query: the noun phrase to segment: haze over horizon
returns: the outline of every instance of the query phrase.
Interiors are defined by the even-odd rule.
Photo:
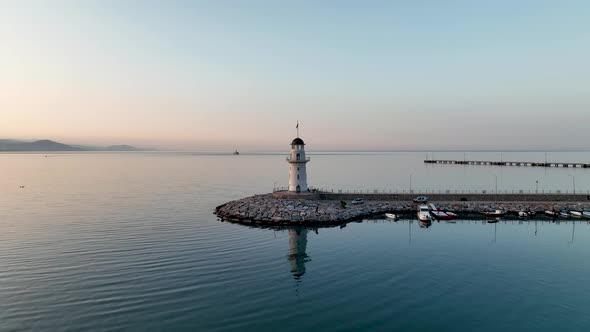
[[[3,48],[0,57],[0,138],[48,139],[71,144],[104,145],[121,144],[179,150],[284,150],[295,135],[295,122],[300,120],[302,136],[312,150],[494,149],[587,149],[590,133],[587,129],[590,118],[590,3],[583,1],[496,1],[483,4],[466,1],[413,3],[387,2],[304,2],[290,3],[220,1],[207,3],[172,1],[160,4],[130,1],[14,1],[0,3],[0,36]]]

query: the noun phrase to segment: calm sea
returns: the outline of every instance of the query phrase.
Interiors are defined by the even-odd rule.
[[[236,198],[272,190],[273,186],[285,185],[289,171],[283,154],[225,155],[194,153],[67,153],[53,154],[0,154],[0,331],[558,331],[586,331],[590,326],[590,225],[583,220],[554,223],[541,217],[532,221],[509,220],[490,225],[479,220],[463,220],[455,224],[435,223],[426,230],[409,218],[394,222],[378,219],[349,224],[342,228],[296,229],[264,229],[219,222],[212,213],[215,206]],[[557,169],[424,165],[425,153],[312,153],[308,171],[311,186],[349,190],[408,190],[411,173],[413,190],[494,190],[496,178],[499,191],[573,191],[574,181],[578,192],[590,191],[590,169]],[[466,159],[517,160],[544,161],[545,153],[529,152],[498,153],[468,152]],[[590,162],[589,152],[550,152],[548,158],[553,161]],[[463,153],[437,153],[433,157],[463,159]]]

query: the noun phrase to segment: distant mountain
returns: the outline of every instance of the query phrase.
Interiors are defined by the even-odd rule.
[[[49,140],[39,140],[31,142],[26,142],[11,140],[0,140],[0,151],[80,151],[80,149],[75,147]]]
[[[95,147],[76,145],[69,145],[46,139],[29,142],[7,139],[0,139],[0,151],[11,151],[15,152],[22,151],[139,151],[144,150],[128,145],[114,145],[106,147]]]

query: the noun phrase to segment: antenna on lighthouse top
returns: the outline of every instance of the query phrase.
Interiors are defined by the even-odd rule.
[[[296,124],[297,134],[297,138],[299,138],[299,124],[297,119],[297,126]]]

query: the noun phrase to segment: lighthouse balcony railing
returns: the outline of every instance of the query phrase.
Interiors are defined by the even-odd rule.
[[[310,161],[310,157],[303,158],[297,159],[296,158],[294,159],[290,157],[286,157],[286,161],[291,162],[308,162]]]

